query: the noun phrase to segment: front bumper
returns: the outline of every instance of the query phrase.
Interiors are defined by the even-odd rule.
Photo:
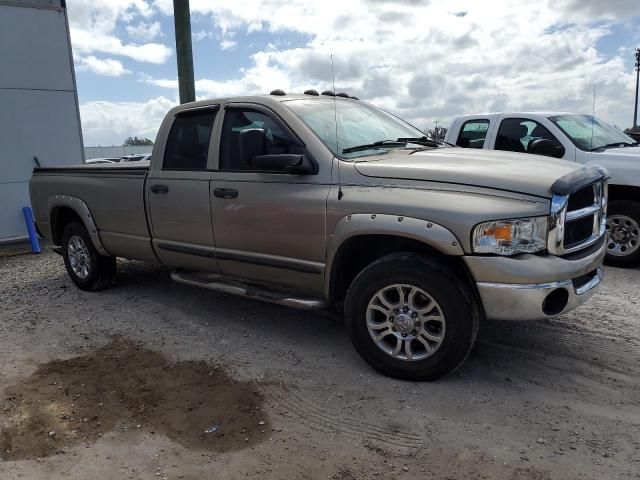
[[[486,317],[491,319],[510,320],[533,320],[545,318],[567,312],[586,302],[595,293],[603,278],[602,264],[606,250],[605,242],[596,251],[580,259],[566,259],[561,257],[526,255],[518,257],[465,257],[466,262],[476,283]]]

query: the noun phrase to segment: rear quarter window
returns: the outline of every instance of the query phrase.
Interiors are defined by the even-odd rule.
[[[455,145],[465,148],[470,148],[483,149],[484,144],[489,127],[489,120],[485,119],[477,119],[466,121],[462,126]]]

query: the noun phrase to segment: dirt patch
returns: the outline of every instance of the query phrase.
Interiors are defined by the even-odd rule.
[[[76,445],[95,443],[105,432],[116,431],[122,434],[132,431],[143,431],[149,434],[166,436],[189,449],[217,451],[238,450],[260,442],[270,428],[269,420],[262,410],[262,396],[255,384],[240,382],[229,377],[221,368],[199,361],[171,362],[161,353],[148,350],[124,338],[114,338],[109,344],[87,355],[64,360],[58,360],[42,365],[30,377],[6,390],[2,409],[8,420],[0,433],[0,457],[6,460],[32,459],[54,455]],[[213,433],[204,432],[215,425]]]

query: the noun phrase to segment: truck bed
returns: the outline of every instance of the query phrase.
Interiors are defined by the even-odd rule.
[[[56,209],[65,203],[65,196],[81,200],[86,205],[98,228],[98,235],[106,251],[115,256],[151,261],[158,261],[152,249],[149,229],[146,216],[145,183],[149,165],[149,161],[107,164],[79,165],[35,168],[30,184],[32,204],[37,225],[48,238],[52,238],[50,223]]]

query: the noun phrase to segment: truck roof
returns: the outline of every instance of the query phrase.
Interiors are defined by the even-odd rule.
[[[329,95],[324,92],[321,94],[314,91],[316,94],[308,93],[286,93],[280,90],[279,93],[275,93],[265,94],[238,96],[200,100],[179,105],[173,108],[168,112],[174,114],[181,111],[213,104],[222,104],[232,102],[240,102],[270,104],[299,99],[311,100],[318,99],[336,99],[336,101],[359,101],[358,98],[351,96],[346,97],[340,92],[336,95]]]
[[[460,119],[480,117],[494,117],[500,115],[505,115],[513,117],[526,116],[541,116],[546,117],[556,115],[567,115],[576,114],[575,112],[553,111],[505,111],[503,112],[496,112],[478,113],[465,115],[461,116],[457,116],[456,119]]]

